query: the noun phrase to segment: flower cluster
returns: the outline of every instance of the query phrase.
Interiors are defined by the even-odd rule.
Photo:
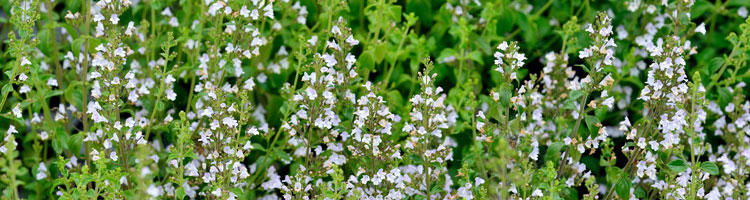
[[[748,53],[750,49],[750,21],[746,5],[733,1],[711,3],[689,0],[603,2],[581,1],[506,1],[450,0],[436,4],[430,1],[169,0],[163,1],[114,0],[74,1],[16,0],[0,3],[0,61],[3,74],[0,80],[0,187],[2,199],[472,199],[748,199],[750,195],[750,114]]]

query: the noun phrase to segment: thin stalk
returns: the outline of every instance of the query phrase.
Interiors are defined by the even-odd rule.
[[[571,131],[571,136],[575,137],[576,136],[581,123],[581,121],[584,117],[585,119],[585,113],[584,113],[586,105],[587,97],[588,99],[589,94],[587,91],[586,93],[583,97],[580,108],[579,112],[579,116],[577,120],[576,121],[575,127],[574,128],[572,133]]]
[[[151,129],[153,125],[154,118],[158,108],[159,108],[158,104],[160,103],[162,95],[164,91],[165,83],[163,80],[166,74],[167,69],[167,65],[165,64],[162,69],[161,78],[162,76],[162,81],[160,81],[159,91],[157,95],[157,98],[155,102],[154,107],[151,113],[146,130],[146,135],[145,133],[144,139],[148,140],[149,134],[150,136]],[[167,48],[167,55],[169,55],[169,51]]]
[[[52,59],[55,66],[55,74],[59,84],[59,88],[65,88],[64,83],[67,81],[64,81],[63,70],[58,59],[59,55],[56,36],[57,36],[54,26],[51,26],[50,31],[52,38]],[[53,8],[50,0],[45,0],[45,6],[46,4],[48,23],[54,24],[52,12]],[[65,104],[66,98],[60,98],[61,104]],[[66,132],[67,132],[69,126],[65,126]]]
[[[87,108],[88,100],[88,92],[87,76],[89,64],[89,39],[85,37],[84,57],[81,77],[82,87],[81,89],[83,94],[82,97],[83,111],[82,113],[84,134],[88,134],[89,129],[88,124]],[[91,21],[90,12],[90,7],[91,2],[90,0],[86,0],[84,7],[85,12],[84,35],[89,35],[90,21]],[[86,155],[86,163],[90,165],[91,159],[90,152],[92,148],[88,145],[84,144],[85,148]],[[75,48],[81,48],[79,47],[72,47]]]

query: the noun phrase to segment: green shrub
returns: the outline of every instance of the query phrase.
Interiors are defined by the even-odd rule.
[[[749,1],[663,0],[592,1],[588,0],[350,0],[161,0],[151,1],[129,0],[0,0],[1,75],[0,128],[5,135],[0,143],[0,187],[4,199],[476,199],[750,199],[750,103],[745,90],[750,74],[747,64],[750,42]]]

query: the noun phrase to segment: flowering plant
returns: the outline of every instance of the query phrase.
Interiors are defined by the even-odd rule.
[[[746,1],[666,0],[589,1],[567,0],[407,0],[342,1],[338,0],[65,0],[0,0],[0,69],[0,135],[0,199],[710,199],[750,199],[750,101],[746,87],[749,80],[750,26]]]

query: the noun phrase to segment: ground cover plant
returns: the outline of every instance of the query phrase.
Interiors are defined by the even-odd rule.
[[[750,199],[750,102],[748,96],[750,38],[749,1],[739,0],[493,0],[93,0],[0,0],[0,89],[0,198],[5,199],[588,199]]]

